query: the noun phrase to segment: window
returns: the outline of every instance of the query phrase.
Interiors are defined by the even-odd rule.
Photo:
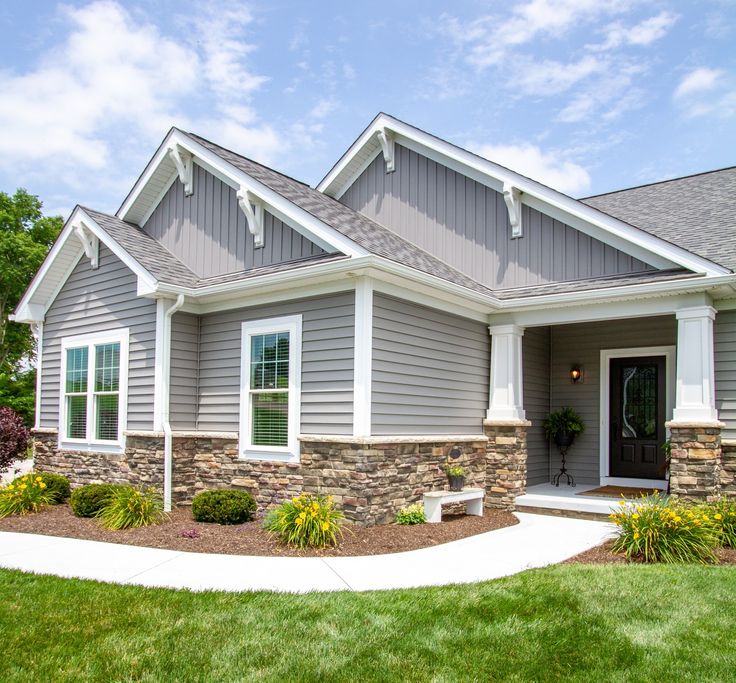
[[[249,458],[288,460],[298,460],[298,435],[300,394],[301,316],[290,316],[282,318],[248,322],[242,324],[241,394],[241,413],[240,422],[241,456]]]
[[[62,355],[60,409],[60,443],[70,448],[89,446],[86,450],[103,447],[121,449],[127,402],[127,379],[128,329],[118,331],[72,337],[62,338]]]

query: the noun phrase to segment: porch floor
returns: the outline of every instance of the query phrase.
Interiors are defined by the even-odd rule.
[[[530,511],[534,508],[552,510],[566,511],[605,516],[609,515],[614,508],[618,508],[620,499],[616,497],[586,497],[578,494],[599,488],[599,485],[579,485],[572,487],[561,484],[558,488],[550,483],[545,483],[527,487],[527,493],[516,498],[515,503],[517,507]]]

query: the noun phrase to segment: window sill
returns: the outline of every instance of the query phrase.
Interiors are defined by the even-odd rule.
[[[124,454],[125,450],[124,446],[119,443],[105,443],[81,442],[59,441],[58,448],[62,451],[73,451],[89,453]]]
[[[286,463],[300,463],[299,453],[286,452],[282,451],[272,451],[261,449],[259,450],[253,450],[241,451],[238,459],[242,461],[266,461]]]

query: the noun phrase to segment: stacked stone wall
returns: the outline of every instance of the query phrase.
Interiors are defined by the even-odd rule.
[[[527,432],[530,422],[486,422],[484,428],[487,438],[486,484],[487,488],[486,507],[492,507],[513,510],[516,497],[526,492],[527,469]]]

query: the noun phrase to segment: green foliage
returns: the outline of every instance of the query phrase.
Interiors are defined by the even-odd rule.
[[[96,516],[103,527],[110,530],[117,530],[147,526],[160,523],[168,517],[164,512],[161,498],[157,490],[152,487],[141,489],[130,486],[120,486],[114,490]]]
[[[448,466],[446,471],[447,471],[448,476],[455,477],[465,477],[465,471],[463,467],[458,465],[454,465],[452,466]]]
[[[33,426],[35,417],[35,395],[36,373],[35,368],[24,370],[15,370],[8,372],[0,372],[0,406],[5,406],[10,408],[20,415],[25,425],[29,428]]]
[[[710,511],[672,498],[663,498],[656,493],[648,497],[643,496],[637,504],[628,505],[622,500],[620,510],[612,514],[611,518],[619,528],[619,535],[614,544],[613,551],[624,553],[628,559],[638,559],[647,562],[675,563],[680,562],[712,563],[718,561],[713,549],[719,541]]]
[[[33,471],[15,479],[10,483],[0,489],[0,519],[12,515],[18,514],[22,515],[31,512],[36,512],[42,508],[53,503],[54,499],[42,477]]]
[[[40,472],[36,474],[42,479],[47,491],[52,497],[52,504],[59,504],[65,502],[70,496],[71,490],[68,478],[59,474],[47,472]]]
[[[285,502],[268,513],[264,521],[264,528],[280,538],[282,542],[299,547],[311,547],[318,548],[337,545],[342,532],[341,525],[344,518],[343,512],[334,507],[332,496],[324,496],[320,494],[302,494]]]
[[[703,506],[701,511],[711,520],[716,532],[718,539],[720,545],[732,548],[736,548],[736,499],[723,497],[716,502]]]
[[[250,520],[256,510],[256,502],[251,494],[241,490],[227,489],[225,490],[214,490],[201,492],[195,496],[192,502],[192,516],[197,522],[213,523],[225,525],[241,524]]]
[[[75,515],[79,517],[94,517],[100,512],[114,492],[120,489],[123,485],[102,483],[100,484],[90,484],[79,487],[72,492],[70,499],[70,505]]]
[[[412,525],[423,524],[426,522],[426,518],[423,506],[421,503],[415,503],[401,508],[396,515],[396,522],[400,525]]]
[[[569,407],[564,407],[559,410],[551,413],[543,420],[543,428],[548,439],[553,439],[555,435],[566,432],[576,436],[581,434],[585,431],[585,426],[582,419],[576,411]]]

